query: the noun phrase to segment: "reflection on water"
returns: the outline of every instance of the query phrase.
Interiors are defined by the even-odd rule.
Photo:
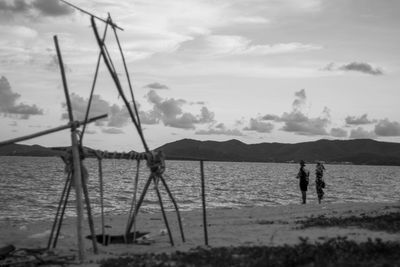
[[[300,195],[296,176],[298,169],[298,164],[205,162],[205,171],[207,202],[208,208],[219,207],[267,206],[295,203],[300,203]],[[65,183],[64,165],[60,158],[21,157],[0,157],[0,220],[8,219],[17,221],[53,218]],[[326,165],[326,202],[346,202],[350,201],[367,202],[398,201],[400,170],[399,166],[366,166],[344,165]],[[116,214],[127,214],[132,201],[136,168],[136,161],[120,160],[103,160],[104,194],[104,207],[106,212]],[[200,169],[200,162],[180,161],[167,161],[167,169],[164,176],[181,210],[189,210],[201,208]],[[97,159],[86,159],[85,164],[90,174],[88,187],[94,214],[99,214],[100,210],[98,167]],[[156,212],[160,210],[154,188],[152,183],[142,207],[141,212]],[[307,165],[311,172],[311,181],[308,194],[309,201],[316,201],[314,165]],[[149,172],[144,161],[140,166],[139,193],[149,176]],[[67,216],[75,216],[74,194],[72,191],[67,211]],[[173,206],[163,189],[162,196],[166,209],[172,210]]]

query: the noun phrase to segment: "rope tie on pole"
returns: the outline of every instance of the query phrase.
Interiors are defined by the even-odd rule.
[[[166,168],[165,163],[165,156],[163,152],[161,151],[151,151],[147,153],[146,154],[147,166],[150,168],[151,172],[157,176],[158,176],[162,175],[165,171]]]

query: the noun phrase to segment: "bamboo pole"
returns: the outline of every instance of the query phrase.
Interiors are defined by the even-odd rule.
[[[53,246],[51,247],[56,248],[57,243],[64,217],[66,208],[68,203],[68,198],[69,200],[70,193],[72,186],[72,174],[71,171],[68,175],[69,183],[65,198],[62,209],[58,225],[55,237],[54,236]]]
[[[156,193],[159,201],[159,203],[164,221],[165,226],[166,226],[171,246],[174,246],[174,242],[172,236],[172,235],[167,218],[163,204],[162,199],[158,186],[158,178],[155,174],[151,174],[154,184]]]
[[[82,187],[86,204],[86,208],[88,217],[89,226],[92,242],[94,253],[94,254],[98,254],[98,252],[97,241],[95,232],[94,227],[93,217],[92,217],[90,201],[88,189],[86,183],[82,176],[81,182],[82,180]],[[81,164],[81,171],[83,167]]]
[[[161,175],[160,174],[160,179],[162,182],[173,204],[176,212],[177,216],[178,223],[181,235],[182,241],[185,242],[185,238],[183,230],[182,222],[180,214],[179,208],[170,190],[163,176]]]
[[[50,249],[52,240],[53,240],[53,237],[55,229],[59,221],[60,210],[61,212],[63,205],[63,204],[65,201],[64,196],[65,198],[67,190],[71,187],[70,186],[71,178],[69,173],[66,180],[59,203],[55,217],[52,227],[51,233],[48,242],[47,249]],[[61,225],[61,222],[60,223]]]
[[[94,33],[96,39],[101,53],[105,64],[110,73],[111,76],[123,101],[124,101],[126,107],[130,115],[131,119],[134,124],[136,128],[143,145],[146,152],[150,151],[144,137],[143,132],[141,128],[136,120],[132,110],[128,101],[126,98],[121,85],[117,74],[111,65],[111,63],[107,56],[106,52],[106,48],[104,43],[101,39],[93,16],[91,18],[91,23]]]
[[[0,147],[14,143],[16,143],[31,139],[42,136],[52,133],[72,128],[73,126],[71,122],[70,123],[57,127],[39,132],[25,136],[7,140],[0,142]],[[90,123],[100,119],[106,118],[109,115],[105,114],[91,118],[86,122]],[[85,123],[85,121],[79,121],[75,122],[72,123],[79,125],[80,125]]]
[[[208,246],[208,238],[207,225],[206,210],[205,191],[204,172],[204,162],[202,159],[200,162],[201,180],[202,199],[203,217],[203,224],[205,241],[205,245]]]
[[[91,13],[68,2],[63,0],[59,0],[66,4],[80,11],[81,12],[93,17],[107,24],[111,24],[110,25],[123,31],[124,29],[120,27],[114,23],[96,16]]]
[[[77,234],[78,252],[79,260],[82,262],[85,258],[84,243],[82,231],[83,229],[83,211],[82,194],[82,190],[81,177],[82,177],[80,160],[79,147],[77,136],[76,125],[72,124],[71,132],[71,136],[73,164],[73,175],[76,198],[77,222]],[[70,100],[67,83],[62,57],[58,43],[57,36],[54,36],[54,40],[58,58],[59,62],[60,70],[62,78],[64,91],[69,115],[70,123],[73,123],[73,119],[72,106]]]
[[[103,180],[102,163],[102,159],[99,155],[98,160],[99,175],[100,193],[100,197],[101,215],[101,219],[102,237],[102,244],[105,245],[105,230],[104,211],[104,195]]]

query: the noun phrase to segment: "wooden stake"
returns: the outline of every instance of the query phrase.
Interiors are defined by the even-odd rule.
[[[204,163],[202,159],[200,162],[201,177],[201,181],[202,199],[203,217],[203,224],[205,241],[205,245],[208,246],[208,238],[207,225],[206,210],[205,191],[204,172]]]

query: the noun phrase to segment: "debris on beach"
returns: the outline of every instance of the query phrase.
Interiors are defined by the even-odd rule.
[[[366,242],[360,243],[348,240],[344,237],[338,237],[328,240],[323,243],[317,243],[313,244],[309,243],[307,238],[303,238],[299,244],[292,246],[286,245],[273,247],[261,246],[231,247],[203,248],[199,247],[187,252],[177,252],[170,254],[146,254],[115,258],[103,260],[100,266],[105,267],[144,266],[148,267],[155,266],[191,266],[195,267],[200,266],[304,266],[386,266],[399,266],[400,262],[400,242],[384,242],[378,239],[373,241],[371,239]]]
[[[63,265],[74,263],[76,262],[75,254],[66,254],[59,251],[43,249],[33,249],[21,248],[17,249],[12,245],[8,245],[8,246],[0,248],[0,266],[28,266],[51,265],[55,264],[65,266]]]
[[[328,217],[324,215],[316,217],[312,217],[302,220],[296,221],[297,224],[301,224],[300,229],[312,227],[346,227],[355,226],[371,230],[378,231],[385,231],[391,233],[396,233],[400,232],[400,212],[393,212],[377,216],[367,216],[367,215],[344,217]]]

